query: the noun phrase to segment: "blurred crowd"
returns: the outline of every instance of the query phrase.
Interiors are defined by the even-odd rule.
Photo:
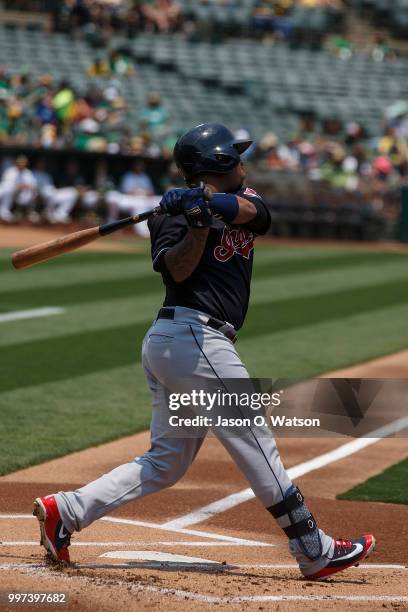
[[[39,0],[5,0],[6,7],[14,9],[51,12],[53,16],[53,26],[55,30],[69,32],[83,32],[84,34],[118,32],[132,36],[140,31],[173,32],[183,30],[190,33],[193,26],[199,15],[203,17],[205,13],[199,12],[200,8],[205,9],[218,8],[232,11],[242,9],[243,3],[239,0],[196,0],[192,3],[174,0],[53,0],[49,2],[39,2]],[[294,9],[326,10],[341,14],[345,8],[342,0],[253,0],[244,24],[247,31],[251,28],[260,25],[280,27],[280,19],[289,19]]]
[[[348,123],[341,138],[320,133],[316,128],[313,117],[304,117],[301,121],[300,129],[291,139],[281,142],[273,132],[266,133],[258,144],[253,156],[253,161],[258,169],[271,170],[284,173],[302,173],[312,182],[323,182],[331,188],[348,194],[359,193],[380,212],[385,206],[387,194],[394,192],[398,193],[402,185],[408,185],[408,103],[399,102],[387,109],[382,129],[376,138],[367,138],[362,127],[356,123]]]
[[[148,158],[170,159],[180,130],[174,126],[170,112],[158,93],[151,92],[129,121],[128,104],[123,93],[123,78],[138,79],[137,68],[127,47],[112,49],[103,45],[87,68],[88,81],[85,89],[78,90],[67,80],[57,80],[47,73],[36,79],[25,69],[13,73],[0,65],[0,144],[31,148],[113,153]],[[385,207],[386,195],[408,183],[408,104],[402,101],[385,110],[384,119],[376,137],[369,137],[362,126],[352,122],[343,127],[334,120],[323,126],[311,115],[301,117],[298,131],[282,140],[270,129],[249,152],[247,162],[257,172],[302,175],[312,184],[324,183],[332,189],[348,194],[361,194],[379,210]],[[68,222],[79,213],[100,215],[111,220],[147,207],[145,198],[157,198],[151,181],[144,168],[136,164],[128,174],[114,184],[109,179],[96,188],[82,177],[76,161],[69,162],[63,176],[52,176],[48,171],[46,162],[40,158],[31,168],[24,155],[3,164],[0,186],[0,221],[11,222],[22,213],[34,221],[39,217],[53,223]],[[110,33],[134,35],[139,31],[193,33],[190,21],[196,7],[234,10],[243,6],[239,0],[198,0],[193,3],[174,0],[64,0],[45,2],[37,0],[16,0],[10,3],[9,8],[53,12],[55,29],[78,34],[104,33],[108,40]],[[293,15],[307,15],[310,8],[335,17],[344,10],[343,0],[254,0],[252,8],[252,26],[260,31],[270,31],[284,38],[293,27]],[[393,60],[397,55],[382,32],[364,50],[377,61]],[[351,59],[356,52],[352,45],[340,32],[330,38],[329,50],[345,60]],[[160,191],[180,182],[173,166],[164,179]]]
[[[53,30],[85,38],[95,48],[108,47],[111,35],[125,36],[131,39],[141,32],[180,35],[190,40],[210,39],[218,42],[226,36],[247,36],[265,40],[268,44],[285,42],[294,48],[304,48],[316,50],[324,48],[344,59],[349,59],[356,53],[370,55],[378,62],[397,58],[400,50],[392,45],[383,31],[375,36],[373,41],[365,46],[357,45],[357,50],[347,35],[345,6],[350,6],[350,0],[250,0],[244,4],[241,0],[47,0],[2,0],[6,8],[47,13],[52,17],[49,27]]]
[[[287,195],[292,202],[296,192],[295,177],[302,177],[312,190],[307,194],[303,187],[298,198],[298,203],[305,195],[307,202],[314,200],[313,184],[318,186],[314,193],[322,193],[322,187],[336,196],[339,203],[356,200],[370,203],[375,211],[386,216],[390,211],[387,202],[400,202],[400,187],[408,184],[408,104],[400,102],[388,108],[381,135],[367,139],[363,128],[356,123],[348,124],[344,135],[323,134],[311,116],[303,116],[297,133],[283,142],[272,131],[265,134],[245,155],[250,177],[263,175],[268,185],[274,187],[268,197],[273,201],[280,198],[280,193],[274,186],[279,176],[285,179]],[[76,218],[92,215],[101,220],[113,220],[152,208],[160,199],[159,194],[171,187],[183,185],[182,180],[173,162],[169,164],[167,173],[155,187],[140,157],[116,182],[106,174],[97,186],[83,177],[79,163],[73,158],[67,162],[61,174],[54,176],[48,170],[46,161],[38,157],[30,168],[27,158],[23,155],[14,160],[4,159],[0,183],[0,221],[10,223],[23,216],[34,222],[67,223]],[[143,235],[148,231],[144,225],[137,225],[136,230]],[[152,121],[147,110],[144,122]],[[390,214],[395,217],[398,212],[396,208]]]
[[[136,160],[127,172],[123,174],[116,185],[108,178],[97,188],[88,182],[81,172],[80,164],[74,159],[69,160],[58,175],[54,176],[49,172],[46,160],[39,157],[30,168],[29,161],[25,155],[20,155],[15,159],[5,158],[2,163],[0,187],[0,222],[11,223],[25,219],[33,223],[67,224],[73,221],[86,218],[92,222],[111,221],[148,210],[158,204],[160,196],[155,195],[152,180],[146,172],[143,160]],[[147,223],[141,223],[135,226],[135,231],[142,236],[148,236]]]
[[[92,32],[92,27],[100,30],[121,32],[130,35],[142,30],[164,32],[174,31],[182,27],[182,13],[181,6],[174,0],[134,0],[130,1],[122,0],[63,0],[55,14],[55,29],[69,31],[82,29],[86,32]]]
[[[170,159],[174,145],[180,133],[174,126],[168,109],[157,93],[150,93],[130,127],[127,117],[127,103],[121,93],[121,85],[117,75],[134,74],[134,67],[123,54],[114,51],[95,60],[88,70],[90,76],[106,76],[96,81],[91,78],[86,92],[76,91],[68,81],[56,82],[49,74],[35,79],[27,72],[9,73],[6,68],[0,68],[0,144],[34,148],[125,154],[142,158]],[[385,195],[408,183],[408,102],[400,101],[385,109],[383,122],[376,137],[368,137],[361,125],[353,122],[343,126],[334,119],[322,125],[312,114],[302,115],[297,132],[281,141],[273,131],[273,127],[250,149],[247,161],[257,172],[289,173],[303,175],[311,182],[324,182],[333,190],[341,190],[346,193],[360,193],[380,211],[384,206]],[[103,217],[113,219],[146,203],[140,197],[154,197],[154,189],[147,176],[123,180],[116,185],[104,186],[101,193],[83,180],[73,161],[64,177],[55,179],[48,174],[42,160],[31,169],[27,167],[27,161],[19,157],[15,165],[4,169],[0,184],[0,219],[6,222],[14,220],[13,205],[18,207],[34,219],[37,213],[35,207],[40,200],[43,215],[50,222],[65,222],[70,220],[74,210],[93,211],[103,204]],[[164,178],[162,190],[178,182],[174,172],[172,177]],[[128,185],[136,182],[137,195]],[[139,200],[134,203],[135,194]]]
[[[83,151],[131,154],[153,158],[170,158],[181,129],[175,126],[169,111],[158,93],[152,91],[129,122],[127,101],[123,95],[120,76],[128,75],[137,78],[134,66],[126,55],[114,49],[109,54],[98,56],[88,69],[89,80],[85,91],[75,89],[68,80],[59,81],[47,74],[35,78],[26,70],[10,73],[5,66],[0,66],[0,144],[50,149],[72,149]],[[399,158],[404,159],[408,131],[407,126],[408,103],[401,101],[386,109],[383,125],[378,124],[378,137],[369,140],[362,126],[352,123],[344,126],[334,118],[322,125],[311,116],[302,116],[299,134],[294,135],[285,143],[279,143],[279,156],[272,147],[269,164],[278,169],[283,166],[298,170],[306,170],[312,163],[321,167],[322,153],[326,156],[328,147],[334,148],[338,158],[352,144],[363,148],[370,159],[384,153],[390,157],[390,164],[400,167]],[[265,134],[261,150],[277,138],[272,134]],[[333,134],[336,138],[333,147],[323,134]],[[303,154],[304,148],[309,153]],[[97,79],[91,77],[106,77]]]
[[[290,17],[294,9],[318,9],[332,11],[338,14],[344,13],[344,5],[342,0],[254,0],[253,17],[258,18],[273,19],[283,17]]]
[[[102,152],[145,155],[150,157],[169,156],[176,140],[171,126],[169,114],[159,95],[153,92],[147,98],[144,106],[140,108],[139,117],[129,126],[126,101],[122,95],[120,81],[114,76],[125,71],[132,72],[133,68],[126,63],[126,57],[114,51],[107,59],[98,59],[89,68],[89,75],[108,76],[101,87],[90,80],[86,92],[77,91],[67,80],[56,81],[48,74],[35,79],[26,71],[10,74],[5,67],[0,67],[0,143],[44,148],[71,149]]]
[[[324,177],[336,185],[354,190],[358,176],[371,176],[377,171],[384,175],[395,173],[401,177],[408,177],[408,103],[402,102],[394,105],[388,109],[389,117],[384,119],[382,132],[376,138],[367,138],[363,127],[354,121],[345,125],[345,132],[342,136],[322,134],[316,125],[313,116],[304,116],[301,120],[298,132],[289,140],[282,143],[272,131],[261,137],[254,155],[262,166],[274,170],[302,171],[312,178]],[[334,125],[330,128],[335,134],[336,130]]]

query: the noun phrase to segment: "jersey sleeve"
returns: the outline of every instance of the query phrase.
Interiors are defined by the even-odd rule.
[[[165,263],[164,257],[166,252],[173,246],[177,244],[183,239],[187,232],[187,224],[183,216],[170,217],[162,215],[149,220],[148,224],[151,236],[151,253],[153,268],[156,272],[160,272],[164,274],[168,273]]]
[[[247,187],[240,191],[237,195],[251,202],[255,207],[257,211],[256,216],[243,226],[250,231],[257,235],[263,235],[267,233],[270,228],[271,222],[271,217],[268,208],[260,195],[252,188]]]

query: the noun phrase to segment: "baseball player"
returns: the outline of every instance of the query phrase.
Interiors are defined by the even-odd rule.
[[[11,210],[14,202],[20,209],[29,210],[33,206],[37,192],[37,182],[32,172],[28,167],[28,158],[24,155],[20,155],[15,159],[15,164],[4,171],[0,185],[0,221],[10,222],[14,221],[14,216]]]
[[[178,381],[215,379],[221,382],[228,379],[250,379],[235,347],[237,332],[243,325],[248,305],[255,239],[268,231],[270,224],[268,209],[255,191],[243,185],[245,172],[240,156],[250,145],[252,141],[237,141],[227,127],[209,122],[193,128],[179,139],[174,150],[175,160],[187,183],[186,189],[172,189],[163,196],[160,204],[164,214],[149,221],[153,268],[162,275],[166,290],[164,303],[143,341],[142,362],[148,383],[153,395],[151,430],[151,448],[143,455],[117,468],[79,489],[38,498],[34,501],[34,513],[39,520],[42,543],[52,559],[69,562],[70,535],[122,505],[172,485],[180,479],[193,461],[208,431],[204,427],[199,436],[175,436],[169,423],[168,392],[178,390]],[[242,428],[239,436],[230,436],[221,428],[213,431],[249,482],[256,496],[288,536],[290,552],[296,559],[303,575],[309,579],[323,579],[361,561],[374,549],[376,539],[370,534],[352,540],[334,539],[319,529],[301,492],[291,481],[282,464],[273,435],[266,426],[259,437],[250,426]],[[212,195],[208,199],[199,182],[204,183]]]

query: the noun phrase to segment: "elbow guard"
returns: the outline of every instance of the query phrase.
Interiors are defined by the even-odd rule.
[[[214,215],[219,217],[225,222],[232,223],[238,214],[239,210],[239,206],[237,196],[233,194],[227,193],[214,193],[211,198],[208,204]]]

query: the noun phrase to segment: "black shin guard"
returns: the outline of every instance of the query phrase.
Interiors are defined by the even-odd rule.
[[[314,518],[310,512],[299,489],[293,485],[285,492],[284,500],[266,509],[277,519],[287,516],[290,524],[282,528],[289,539],[296,539],[307,557],[312,560],[318,559],[322,554],[322,544],[319,531]]]

